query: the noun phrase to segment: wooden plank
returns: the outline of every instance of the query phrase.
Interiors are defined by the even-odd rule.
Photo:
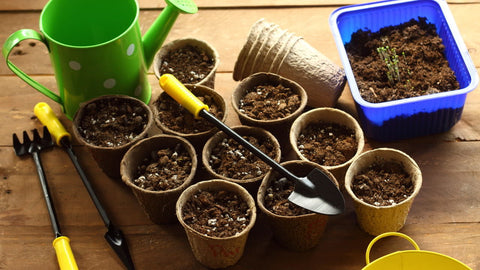
[[[421,140],[411,140],[407,142],[384,144],[371,144],[367,148],[392,147],[405,151],[417,161],[424,175],[424,183],[420,194],[415,200],[405,227],[402,231],[419,241],[424,249],[442,252],[466,262],[475,269],[479,261],[478,254],[469,251],[478,250],[480,243],[471,239],[478,238],[479,210],[478,158],[479,146],[476,142],[426,143]],[[7,269],[35,268],[44,263],[54,268],[56,261],[50,246],[51,234],[46,211],[44,207],[33,163],[30,158],[20,159],[14,155],[11,146],[0,147],[0,190],[2,194],[0,202],[0,233],[7,236],[2,239],[2,247],[9,246],[8,250],[0,251],[1,257]],[[106,177],[100,170],[84,147],[76,147],[75,150],[84,168],[88,168],[88,175],[101,200],[115,223],[123,229],[129,242],[134,259],[140,269],[147,269],[160,265],[167,265],[173,269],[185,268],[192,269],[204,269],[193,259],[180,225],[158,226],[151,225],[133,196],[125,186]],[[363,264],[363,252],[371,238],[357,227],[350,200],[346,200],[349,207],[344,215],[332,218],[320,246],[307,253],[294,253],[284,250],[275,243],[265,221],[260,219],[252,232],[243,258],[234,269],[270,268],[289,269],[296,264],[309,268],[322,259],[322,264],[339,269],[356,269]],[[42,155],[55,202],[60,202],[57,210],[66,235],[70,236],[79,265],[90,266],[90,262],[95,262],[95,268],[121,269],[121,265],[100,236],[105,232],[97,213],[89,199],[65,154],[58,148]],[[39,123],[27,118],[19,122],[30,122],[33,127]],[[34,259],[25,260],[31,254],[35,254]],[[172,256],[177,256],[182,260],[172,260]],[[332,254],[328,251],[334,248],[336,252]],[[396,244],[387,246],[400,248]],[[172,255],[169,251],[177,251]]]
[[[473,269],[480,268],[480,241],[480,208],[478,170],[480,146],[480,93],[477,89],[468,95],[462,119],[451,131],[442,134],[390,143],[367,141],[366,150],[381,147],[391,147],[404,151],[416,160],[423,172],[423,186],[410,211],[406,225],[401,231],[414,238],[422,249],[439,252],[463,261]],[[0,269],[53,269],[58,268],[51,242],[53,238],[48,217],[31,157],[20,158],[15,155],[11,146],[11,134],[42,126],[33,116],[33,106],[40,101],[47,101],[70,131],[72,123],[60,114],[60,107],[10,73],[3,61],[0,65],[0,118],[2,125],[0,132],[0,238]],[[231,107],[230,96],[237,83],[232,78],[232,71],[236,58],[251,25],[261,17],[299,34],[336,63],[341,64],[326,20],[335,6],[322,1],[322,7],[296,8],[262,8],[203,9],[196,15],[181,15],[166,41],[182,37],[186,34],[210,41],[220,53],[222,63],[216,78],[215,88],[227,101],[228,125],[240,124]],[[133,195],[124,184],[106,177],[86,149],[75,142],[75,150],[93,185],[111,218],[125,233],[137,269],[204,269],[193,256],[182,228],[179,224],[157,225],[150,222]],[[275,242],[266,220],[261,215],[250,234],[244,256],[232,269],[312,269],[323,268],[345,270],[361,269],[364,265],[365,250],[372,237],[361,231],[356,222],[351,200],[347,196],[347,209],[345,214],[330,218],[325,234],[318,246],[310,251],[301,253],[288,251]],[[59,147],[42,154],[63,232],[72,239],[72,247],[80,269],[125,269],[103,238],[106,229],[66,154]],[[37,44],[33,47],[28,42],[19,47],[27,54],[15,56],[15,62],[41,83],[52,89],[56,88],[45,47]],[[476,65],[480,68],[480,25],[472,23],[472,18],[480,9],[479,3],[466,5],[449,5]],[[4,39],[14,30],[26,27],[37,29],[39,12],[0,13],[3,23],[0,27],[0,39]],[[404,241],[388,238],[376,244],[371,257],[376,258],[395,251],[412,248]],[[338,107],[354,115],[356,111],[347,86],[339,101]],[[140,22],[143,32],[158,14],[159,10],[144,10]],[[283,0],[256,3],[244,1],[239,5],[290,5]],[[149,78],[155,98],[161,90],[154,75],[150,73]],[[210,5],[240,6],[230,1],[214,1]],[[140,3],[144,7],[158,4],[150,0],[145,0]],[[303,0],[292,5],[309,5],[309,0]],[[221,30],[217,26],[226,24],[230,27]],[[35,4],[19,0],[15,4]],[[0,7],[7,4],[13,1],[2,1]]]
[[[64,116],[59,105],[31,87],[15,76],[0,76],[0,84],[4,88],[0,93],[0,104],[8,104],[8,106],[0,106],[0,119],[5,120],[2,124],[2,129],[0,129],[0,145],[12,145],[12,133],[21,134],[23,130],[29,130],[41,127],[40,122],[35,117],[33,113],[34,106],[39,102],[47,102],[67,128],[67,130],[71,130],[71,121]],[[230,96],[234,88],[238,83],[233,81],[231,73],[218,73],[216,77],[216,88],[227,102],[227,113],[229,117],[227,124],[232,125],[236,125],[240,123],[231,106],[230,101]],[[57,89],[54,77],[51,75],[46,76],[32,76],[35,80],[56,92]],[[152,87],[152,102],[161,91],[158,81],[154,75],[149,75],[150,84]]]
[[[423,144],[387,144],[371,146],[372,148],[383,147],[390,147],[401,150],[410,155],[418,164],[424,176],[422,188],[414,203],[408,220],[408,224],[436,224],[480,222],[480,200],[477,195],[480,191],[478,180],[479,170],[477,166],[480,160],[475,154],[480,150],[478,143],[463,143]],[[43,203],[43,198],[35,171],[35,166],[31,157],[18,158],[10,147],[0,147],[2,169],[0,173],[3,179],[0,188],[2,195],[0,202],[0,225],[20,225],[45,226],[49,224],[47,211]],[[59,148],[41,154],[43,161],[54,201],[60,202],[57,211],[62,224],[69,225],[82,224],[101,225],[101,221],[83,186],[66,154]],[[119,223],[126,225],[136,225],[148,223],[137,202],[126,186],[119,181],[115,181],[106,177],[84,147],[78,147],[74,150],[86,171],[89,178],[106,208]],[[350,206],[347,216],[353,212]],[[355,223],[351,217],[348,222]],[[130,213],[126,217],[123,213]]]
[[[273,240],[266,224],[261,225],[257,223],[251,232],[242,259],[230,269],[315,269],[321,266],[329,269],[348,270],[359,269],[365,265],[364,259],[366,247],[373,237],[363,233],[355,226],[339,224],[329,221],[325,234],[318,246],[309,252],[292,252],[280,246]],[[179,225],[144,225],[123,227],[135,265],[137,269],[156,269],[160,266],[164,269],[206,269],[194,259],[183,230]],[[408,225],[402,231],[413,238],[423,250],[433,251],[453,257],[465,263],[473,269],[480,267],[480,254],[471,251],[480,249],[479,238],[480,224],[469,224],[455,224]],[[21,225],[16,227],[6,227],[0,226],[0,230],[4,235],[1,251],[2,266],[6,269],[54,269],[58,267],[51,243],[48,226],[36,227]],[[96,226],[70,226],[67,230],[71,240],[71,245],[79,267],[83,269],[124,269],[121,263],[102,238],[103,228]],[[372,260],[393,252],[413,248],[405,241],[398,238],[387,238],[376,244],[372,250],[371,256]]]
[[[220,57],[220,64],[219,71],[232,71],[238,54],[243,46],[250,28],[254,22],[263,17],[272,22],[276,22],[282,27],[302,36],[320,51],[340,64],[333,38],[328,27],[327,19],[333,8],[317,8],[313,9],[277,9],[244,10],[205,10],[197,14],[180,16],[168,36],[166,42],[179,38],[192,37],[202,39],[210,43],[218,50]],[[28,41],[18,48],[17,54],[11,56],[11,61],[16,64],[28,74],[52,74],[49,58],[45,46],[38,44],[32,47]],[[6,25],[0,26],[0,40],[5,40],[10,34],[19,29],[26,28],[38,29],[38,13],[17,13],[5,15]],[[146,11],[141,13],[140,20],[141,29],[144,33],[157,16],[158,11]],[[291,14],[307,18],[304,25],[295,23],[296,19]],[[0,68],[0,74],[13,74],[2,62]],[[219,29],[218,25],[230,25],[226,28]]]
[[[425,177],[421,192],[415,200],[406,225],[402,231],[416,239],[423,249],[444,253],[463,261],[475,269],[479,266],[479,254],[470,250],[478,250],[480,243],[474,239],[479,237],[479,214],[480,203],[477,195],[479,191],[478,177],[478,157],[474,158],[479,149],[477,143],[463,143],[423,144],[388,144],[384,145],[405,151],[417,161]],[[6,269],[20,269],[38,266],[42,262],[55,267],[55,258],[50,247],[50,228],[37,180],[33,175],[35,169],[31,159],[20,159],[5,147],[1,147],[0,163],[4,169],[1,173],[1,193],[5,194],[0,201],[0,231],[4,237],[0,246],[9,246],[8,250],[1,252]],[[90,178],[113,221],[123,229],[129,242],[133,256],[140,269],[148,269],[156,265],[167,265],[173,269],[203,269],[192,257],[180,225],[151,226],[132,194],[125,187],[103,175],[82,146],[75,149],[84,167],[88,169]],[[339,269],[359,269],[354,267],[362,264],[364,250],[371,238],[357,227],[350,200],[346,200],[349,207],[344,215],[332,218],[320,246],[307,253],[294,253],[286,251],[275,243],[265,221],[260,218],[251,234],[244,257],[234,269],[251,269],[259,267],[270,269],[291,269],[295,263],[307,268],[322,259],[323,264]],[[104,229],[96,212],[73,169],[59,148],[42,155],[54,197],[62,226],[65,234],[71,237],[75,254],[80,265],[86,262],[95,262],[95,266],[101,268],[106,265],[121,266],[101,238]],[[400,249],[401,245],[387,242],[383,248]],[[41,253],[31,260],[25,260],[24,255]],[[183,260],[173,260],[169,251],[175,249],[173,256],[181,256]],[[333,255],[327,251],[333,248],[337,251]],[[338,260],[342,257],[351,260]]]
[[[298,1],[282,0],[266,0],[261,1],[249,0],[235,1],[231,0],[227,1],[217,0],[194,0],[195,4],[201,9],[206,8],[236,8],[240,7],[244,8],[249,7],[253,8],[264,7],[283,7],[300,6],[307,7],[330,6],[339,6],[357,4],[372,2],[373,1],[357,0],[326,0],[322,1],[314,0],[302,0]],[[49,0],[19,0],[17,1],[5,0],[0,2],[0,10],[4,11],[23,10],[33,10],[38,11],[42,9]],[[166,5],[165,1],[155,0],[137,0],[141,9],[153,9],[164,8]],[[453,4],[464,4],[479,3],[479,0],[449,0],[448,3]]]
[[[477,172],[476,165],[480,161],[476,155],[479,150],[475,142],[469,143],[465,142],[443,143],[442,137],[430,136],[426,138],[422,138],[400,142],[388,143],[369,142],[368,148],[391,147],[402,150],[412,156],[419,164],[422,170],[431,179],[424,179],[425,190],[434,190],[434,194],[419,195],[418,201],[427,200],[429,203],[419,203],[419,205],[438,205],[435,211],[429,213],[420,212],[417,219],[422,219],[426,215],[432,215],[440,221],[449,222],[454,216],[456,222],[469,220],[475,212],[470,210],[474,208],[480,208],[479,202],[473,194],[479,191],[476,178]],[[8,153],[9,160],[2,162],[5,175],[21,174],[22,170],[34,171],[33,165],[30,160],[24,160],[19,165],[11,147],[11,132],[20,133],[24,130],[40,127],[40,123],[33,118],[32,108],[37,102],[45,99],[42,95],[26,87],[16,87],[14,83],[1,83],[7,86],[14,86],[3,93],[15,93],[14,97],[6,96],[0,97],[0,101],[4,104],[19,104],[14,109],[8,108],[1,108],[8,111],[0,113],[0,117],[6,120],[0,135],[1,145],[5,145],[2,151]],[[229,78],[229,74],[219,74],[217,81],[218,88],[226,100],[229,100],[229,91],[234,85]],[[80,151],[88,162],[84,167],[94,169],[93,175],[102,175],[101,171],[97,168],[87,153]],[[74,171],[67,163],[58,169],[57,173],[61,175],[69,173],[67,179],[75,178]],[[70,131],[72,123],[60,114],[58,105],[49,102],[65,124]],[[66,157],[60,152],[55,152],[61,156],[54,160],[46,160],[47,164],[62,164]],[[238,120],[230,109],[227,124],[232,125],[239,124]],[[450,201],[446,205],[459,208],[453,208],[445,213],[445,208],[442,200]],[[158,95],[160,89],[154,85],[155,77],[151,76],[155,91],[154,96]],[[451,190],[452,181],[456,182],[459,189]],[[52,85],[52,77],[39,77],[40,81],[49,78]],[[472,192],[470,198],[464,194],[465,190]],[[20,185],[21,181],[11,181],[16,184]],[[16,186],[20,191],[25,186]],[[108,186],[105,191],[115,188]],[[19,204],[28,204],[28,200]],[[39,193],[37,197],[33,196],[34,200],[39,198]],[[441,153],[450,153],[445,156]],[[12,89],[20,89],[18,92]],[[34,178],[32,185],[36,183]],[[20,207],[14,208],[14,212]],[[442,193],[447,194],[442,197]]]
[[[8,106],[0,106],[0,119],[5,119],[0,130],[0,145],[11,145],[11,133],[20,133],[24,130],[27,130],[39,127],[39,121],[34,119],[33,110],[34,105],[41,101],[48,102],[66,126],[70,128],[71,122],[61,112],[60,106],[32,88],[16,76],[0,76],[0,83],[3,87],[3,91],[0,91],[0,104],[8,104]],[[435,142],[450,141],[476,141],[480,140],[480,118],[477,117],[480,112],[480,91],[473,91],[468,95],[462,118],[450,131],[441,134],[428,136],[424,138],[420,138],[415,141]],[[227,113],[229,116],[226,124],[233,125],[240,123],[231,105],[231,94],[238,83],[232,79],[232,73],[217,73],[216,78],[216,84],[215,88],[227,102]],[[347,86],[339,100],[337,107],[355,116],[356,116],[356,110],[348,86]],[[54,91],[56,91],[56,86],[54,78],[51,74],[47,76],[34,76],[32,77]],[[150,84],[153,92],[152,97],[152,101],[161,91],[155,75],[149,75]],[[409,142],[413,140],[405,140]]]
[[[474,267],[478,264],[478,255],[466,251],[479,249],[478,242],[470,241],[471,232],[478,232],[480,204],[476,194],[480,191],[477,178],[479,173],[477,168],[479,147],[476,142],[460,142],[444,143],[440,140],[420,139],[388,144],[371,142],[366,148],[393,147],[406,152],[418,162],[425,176],[421,194],[416,198],[405,227],[402,231],[428,244],[423,248],[443,252],[464,261]],[[6,238],[1,246],[9,246],[8,251],[2,252],[7,266],[23,268],[37,266],[45,260],[55,267],[55,258],[49,249],[51,240],[49,224],[31,159],[20,159],[14,155],[9,142],[5,142],[6,147],[0,147],[1,181],[1,191],[9,194],[0,199],[0,230],[11,237]],[[131,248],[135,260],[147,269],[156,265],[167,264],[173,268],[203,269],[192,257],[180,226],[151,226],[135,199],[126,187],[106,177],[83,147],[75,147],[76,151],[83,165],[87,168],[93,184],[113,221],[122,226],[132,244]],[[349,201],[348,211],[343,215],[332,219],[320,246],[306,254],[291,253],[278,246],[272,239],[266,224],[259,221],[251,235],[244,257],[234,269],[248,269],[271,266],[280,269],[288,269],[296,264],[306,267],[310,266],[321,258],[324,263],[337,269],[354,269],[354,266],[362,265],[364,249],[371,239],[356,226],[354,214]],[[100,269],[109,264],[121,268],[120,264],[100,237],[104,231],[100,220],[71,165],[59,148],[43,155],[49,178],[52,182],[52,192],[55,200],[62,203],[57,209],[66,234],[74,240],[74,251],[80,263],[93,260]],[[13,113],[19,118],[5,120],[5,124],[16,123],[20,130],[39,125],[38,121],[31,119],[32,114],[28,108],[44,97],[27,87],[19,87],[4,79],[19,80],[10,76],[2,78],[2,84],[13,88],[3,92],[0,103],[9,104],[28,102],[33,103]],[[228,98],[230,89],[236,84],[228,73],[220,73],[217,78],[217,87],[224,97]],[[14,262],[25,261],[23,257],[12,256],[22,250],[28,254],[38,254],[37,246],[43,251],[38,260],[32,260],[20,266]],[[167,253],[173,247],[176,251],[175,255],[182,256],[183,260],[171,260],[171,256],[157,256],[154,260],[148,259],[153,252]],[[53,76],[39,76],[38,79],[46,84],[53,84]],[[339,252],[332,255],[326,251],[333,247]],[[11,238],[13,227],[18,238]],[[155,77],[150,75],[152,86],[155,82]],[[14,100],[3,100],[13,94]],[[281,259],[293,256],[294,261]],[[161,91],[155,87],[155,96]],[[232,118],[230,124],[235,124],[236,120]],[[15,239],[23,244],[14,244]],[[340,258],[349,258],[348,263]],[[1,114],[3,119],[11,119]],[[462,249],[464,244],[470,249]],[[7,134],[0,136],[8,139]],[[4,127],[7,133],[10,128]],[[441,244],[448,241],[447,246]]]
[[[197,14],[191,15],[181,15],[178,19],[168,36],[166,42],[183,37],[193,37],[205,40],[213,45],[220,54],[220,72],[232,71],[238,55],[245,42],[250,28],[254,22],[263,17],[268,21],[276,23],[281,27],[304,37],[306,41],[336,64],[341,65],[340,59],[328,23],[328,18],[335,7],[325,7],[321,8],[293,8],[271,9],[255,9],[203,10]],[[473,14],[480,13],[480,4],[473,5],[453,5],[451,9],[461,34],[470,52],[472,58],[476,66],[480,68],[480,24],[471,24]],[[10,60],[29,74],[53,74],[46,48],[39,43],[24,42],[17,50],[17,55],[12,55]],[[21,13],[2,13],[3,22],[0,26],[0,40],[5,40],[10,34],[19,29],[26,28],[38,29],[38,19],[39,13]],[[140,17],[140,24],[143,33],[151,25],[158,13],[157,11],[143,11]],[[0,74],[13,74],[2,61],[0,67]],[[298,23],[298,18],[302,18],[302,23]],[[228,25],[228,27],[217,27],[220,25]],[[35,44],[34,48],[30,44]]]
[[[477,154],[480,150],[480,145],[476,142],[430,143],[424,143],[412,141],[408,143],[370,143],[369,148],[390,147],[403,151],[412,157],[418,164],[424,175],[422,189],[415,201],[409,217],[409,223],[417,224],[440,223],[457,223],[480,222],[480,200],[477,195],[480,191],[480,185],[478,181],[479,169],[477,165],[480,161]],[[0,147],[2,169],[0,173],[3,178],[1,189],[6,197],[2,197],[0,207],[0,225],[20,223],[34,225],[44,225],[48,224],[47,214],[43,204],[34,204],[42,198],[35,172],[35,165],[30,157],[18,158],[10,146]],[[65,224],[76,224],[86,222],[90,222],[96,225],[100,224],[92,205],[77,176],[74,168],[66,155],[61,149],[56,149],[41,154],[46,166],[47,177],[52,181],[52,194],[58,194],[53,199],[65,202],[57,209],[60,217],[66,216],[71,211],[76,213],[73,219],[67,219]],[[129,190],[120,182],[113,181],[104,175],[90,155],[84,147],[79,147],[74,149],[84,168],[88,168],[88,174],[91,178],[92,185],[99,190],[99,195],[116,217],[124,217],[121,222],[126,225],[136,225],[146,221],[144,216],[139,213],[139,207]],[[18,219],[18,217],[28,217],[28,221]],[[125,216],[121,213],[138,213]],[[27,214],[33,212],[36,216],[31,217]]]
[[[479,236],[478,206],[478,183],[475,178],[479,170],[473,169],[479,160],[470,160],[467,165],[462,167],[463,155],[471,156],[471,152],[479,152],[474,144],[456,143],[463,146],[444,161],[441,157],[432,161],[431,156],[440,156],[451,149],[444,145],[426,146],[422,149],[435,149],[433,153],[420,153],[418,145],[408,147],[397,145],[401,150],[408,152],[416,159],[424,157],[419,164],[426,175],[439,177],[425,179],[420,195],[416,198],[405,227],[402,231],[415,239],[423,249],[439,252],[461,260],[474,269],[480,266],[479,254],[471,251],[480,249],[480,243],[476,240]],[[32,160],[20,160],[11,153],[0,155],[0,162],[13,170],[2,174],[2,185],[7,186],[10,191],[1,201],[0,233],[4,235],[0,249],[3,266],[7,269],[22,269],[43,267],[56,268],[56,260],[51,247],[51,231],[37,181],[32,175],[34,168]],[[150,269],[160,265],[171,269],[204,269],[192,256],[186,238],[180,225],[153,225],[147,220],[138,204],[126,188],[102,174],[82,147],[75,149],[85,167],[89,169],[91,180],[112,219],[125,232],[137,269]],[[276,244],[265,220],[260,217],[250,235],[244,256],[233,269],[291,269],[295,266],[310,268],[319,262],[334,269],[356,269],[363,264],[364,250],[372,238],[360,230],[355,222],[355,216],[350,204],[344,215],[331,218],[324,236],[318,247],[306,253],[289,252]],[[59,164],[64,166],[49,166],[47,171],[55,201],[59,203],[57,209],[64,233],[72,239],[72,248],[81,268],[122,269],[122,265],[102,238],[105,229],[83,189],[70,164],[61,161],[67,158],[57,149],[43,156],[46,165]],[[400,241],[388,239],[377,245],[372,254],[373,259],[395,251],[410,248]],[[461,170],[473,172],[460,174],[463,185],[456,176]],[[445,168],[451,168],[454,172],[444,173]],[[0,151],[6,152],[3,146]],[[430,171],[438,171],[432,175]]]
[[[480,160],[477,156],[475,148],[476,142],[460,142],[445,143],[439,142],[435,143],[429,142],[411,140],[407,143],[403,142],[387,143],[374,143],[370,142],[370,147],[374,148],[385,147],[389,147],[403,151],[412,157],[417,163],[422,171],[423,179],[422,189],[415,201],[409,216],[409,222],[414,223],[424,223],[433,222],[437,223],[462,222],[466,222],[480,218],[477,214],[472,212],[472,209],[480,208],[480,199],[476,196],[467,195],[471,192],[476,193],[480,192],[480,185],[478,182],[477,165]]]
[[[2,181],[0,192],[2,196],[0,207],[0,225],[11,225],[46,226],[50,224],[47,210],[44,203],[35,165],[31,156],[17,157],[11,147],[0,147],[2,155],[0,160]],[[79,224],[104,225],[101,220],[84,186],[67,154],[61,149],[56,146],[53,150],[41,152],[41,157],[47,179],[58,216],[60,225],[67,226]],[[128,188],[120,181],[113,180],[104,175],[85,147],[75,147],[75,152],[100,200],[111,217],[112,221],[130,225],[144,224],[148,222],[135,198]],[[127,217],[123,213],[130,213]]]

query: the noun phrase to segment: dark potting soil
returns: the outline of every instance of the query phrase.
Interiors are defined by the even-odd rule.
[[[251,118],[261,120],[272,120],[284,118],[293,113],[299,108],[301,103],[300,96],[291,89],[280,84],[275,86],[271,85],[258,85],[251,89],[247,90],[245,95],[240,99],[239,106],[240,112],[244,113]]]
[[[377,32],[361,29],[352,34],[351,41],[345,46],[359,90],[363,99],[370,102],[375,103],[425,95],[459,89],[459,84],[453,71],[449,66],[444,53],[445,47],[437,33],[435,25],[426,22],[426,18],[419,17],[418,20],[413,19],[408,22],[395,26],[384,27]]]
[[[186,134],[200,133],[214,128],[215,126],[203,118],[201,119],[195,119],[192,113],[191,113],[167,94],[162,94],[154,104],[158,110],[158,115],[155,116],[168,128],[174,131]],[[222,119],[224,115],[223,109],[215,103],[215,101],[210,95],[196,95],[203,103],[209,106],[209,112],[214,115],[218,119]]]
[[[88,104],[83,115],[78,127],[79,134],[89,143],[97,146],[106,147],[112,147],[124,145],[130,142],[144,130],[148,121],[148,115],[147,111],[130,100],[115,98],[100,99],[96,102]]]
[[[296,216],[313,213],[313,212],[296,205],[288,200],[288,198],[294,189],[294,182],[284,177],[279,177],[272,181],[271,180],[270,186],[266,190],[264,201],[265,208],[271,212],[278,215],[285,216]]]
[[[357,150],[356,136],[353,130],[345,126],[333,123],[320,121],[320,122],[307,125],[300,133],[297,139],[297,147],[302,155],[309,160],[324,166],[335,166],[346,162],[354,156]]]
[[[168,148],[161,149],[157,151],[152,151],[150,157],[144,159],[140,166],[137,169],[136,177],[133,181],[134,184],[144,189],[154,191],[163,191],[176,188],[182,185],[191,172],[192,164],[192,160],[187,150],[183,146],[182,144],[177,144],[174,149]]]
[[[195,230],[206,235],[216,237],[227,237],[236,235],[245,229],[249,224],[251,217],[251,212],[246,202],[238,195],[232,192],[226,191],[199,191],[191,198],[186,202],[182,210],[184,222]]]
[[[198,47],[189,45],[170,51],[162,60],[160,64],[159,71],[161,75],[166,74],[173,74],[180,82],[185,83],[194,84],[203,80],[211,71],[215,65],[215,59],[207,54],[208,53]]]
[[[218,174],[232,179],[245,180],[263,176],[269,171],[270,167],[247,149],[238,143],[233,139],[229,138],[225,138],[212,149],[209,161],[212,170]],[[273,142],[268,139],[253,137],[255,136],[241,136],[271,158],[275,158],[275,146]]]
[[[352,190],[359,199],[369,204],[376,206],[388,206],[397,204],[408,198],[413,193],[414,187],[411,177],[405,170],[401,164],[390,162],[385,162],[383,163],[375,163],[370,166],[359,174],[354,177],[352,184]]]

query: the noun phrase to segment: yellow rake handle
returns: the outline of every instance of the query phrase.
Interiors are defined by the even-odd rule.
[[[70,246],[70,241],[68,237],[64,236],[61,236],[56,238],[53,242],[53,246],[56,252],[58,262],[61,270],[78,270],[78,266],[77,265]]]

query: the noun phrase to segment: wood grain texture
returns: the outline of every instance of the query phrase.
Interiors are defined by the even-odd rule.
[[[340,59],[327,19],[336,7],[293,8],[227,9],[202,10],[198,13],[191,15],[180,15],[169,34],[165,42],[184,37],[193,37],[204,40],[212,44],[217,50],[220,56],[219,72],[232,71],[238,55],[245,42],[251,26],[261,18],[277,24],[281,27],[303,37],[307,42],[337,65],[341,65]],[[21,44],[11,56],[10,60],[28,74],[52,74],[53,70],[50,65],[50,60],[46,47],[39,42],[28,42],[21,42]],[[476,66],[480,68],[480,24],[472,23],[470,18],[461,14],[473,13],[480,13],[480,3],[470,5],[452,5],[451,9],[462,37]],[[20,29],[27,28],[38,30],[39,12],[21,12],[19,13],[1,13],[3,23],[0,26],[0,40],[4,40],[12,33]],[[141,11],[139,23],[143,33],[147,30],[158,14],[158,10]],[[3,61],[0,65],[0,74],[12,74]],[[228,25],[228,27],[217,27],[222,25]],[[299,23],[298,18],[303,18]]]
[[[381,147],[392,147],[403,151],[416,160],[422,171],[423,186],[412,207],[405,226],[401,231],[412,237],[423,250],[430,250],[451,256],[467,264],[473,269],[480,269],[480,194],[480,117],[480,93],[478,89],[468,94],[461,120],[448,132],[414,139],[385,143],[367,140],[365,150]],[[58,265],[52,245],[53,236],[32,157],[16,157],[12,147],[12,134],[41,127],[41,123],[34,117],[33,106],[40,101],[49,103],[67,129],[71,131],[71,121],[61,114],[60,107],[15,76],[1,60],[0,67],[0,217],[0,269],[57,269]],[[340,66],[340,61],[328,23],[328,17],[334,9],[342,5],[367,1],[315,1],[311,0],[291,1],[281,0],[259,1],[209,1],[199,0],[200,12],[194,15],[180,15],[166,41],[188,36],[196,37],[211,42],[219,52],[221,64],[216,76],[215,88],[227,102],[228,125],[232,126],[240,123],[230,104],[230,95],[238,84],[232,77],[233,67],[252,24],[262,17],[304,37],[310,44]],[[194,259],[183,230],[179,224],[157,225],[148,220],[133,194],[123,183],[108,178],[99,168],[86,148],[74,141],[74,149],[96,192],[112,220],[125,234],[137,269],[206,269]],[[277,244],[264,217],[260,215],[249,237],[243,258],[230,269],[317,269],[356,270],[365,266],[365,249],[373,238],[358,227],[350,198],[346,197],[347,209],[343,215],[331,217],[323,238],[317,247],[307,252],[291,252]],[[41,153],[62,230],[71,240],[72,249],[80,269],[124,269],[122,264],[103,238],[106,229],[66,153],[59,147]],[[24,28],[38,29],[39,11],[47,1],[20,0],[14,1],[0,1],[0,40],[4,40],[14,31]],[[56,92],[56,85],[46,48],[38,42],[23,42],[11,60],[42,84]],[[480,10],[480,1],[448,1],[457,25],[478,71],[480,67],[480,25],[474,22]],[[141,6],[140,25],[144,33],[164,5],[163,1],[139,0]],[[400,250],[412,248],[403,239],[387,238],[377,243],[372,251],[372,259]],[[355,116],[357,111],[347,85],[336,106]],[[153,99],[162,91],[150,69],[149,79],[153,92]]]
[[[297,1],[283,0],[261,0],[263,1],[247,0],[238,1],[230,0],[194,0],[195,4],[201,9],[206,8],[236,8],[241,7],[243,8],[247,7],[251,8],[266,7],[281,7],[300,6],[307,7],[330,6],[340,6],[365,3],[372,1],[358,0],[326,0],[322,1],[314,0],[301,0]],[[49,0],[19,0],[17,1],[0,1],[0,10],[12,11],[23,10],[40,11]],[[137,0],[138,4],[141,9],[153,9],[164,8],[166,5],[165,1],[159,0]],[[449,0],[448,3],[453,4],[464,4],[479,3],[479,0]]]

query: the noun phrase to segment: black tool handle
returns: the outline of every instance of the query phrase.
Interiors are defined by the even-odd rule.
[[[36,165],[36,169],[38,174],[42,189],[51,222],[52,227],[56,238],[62,236],[61,234],[60,227],[58,223],[56,213],[52,199],[49,190],[48,184],[46,180],[46,177],[44,172],[42,163],[40,157],[39,152],[32,152],[32,154],[34,161]]]
[[[105,210],[101,204],[93,188],[86,175],[81,167],[69,141],[67,137],[61,138],[61,143],[64,147],[76,169],[83,183],[89,194],[103,221],[107,227],[112,226],[109,218]]]

